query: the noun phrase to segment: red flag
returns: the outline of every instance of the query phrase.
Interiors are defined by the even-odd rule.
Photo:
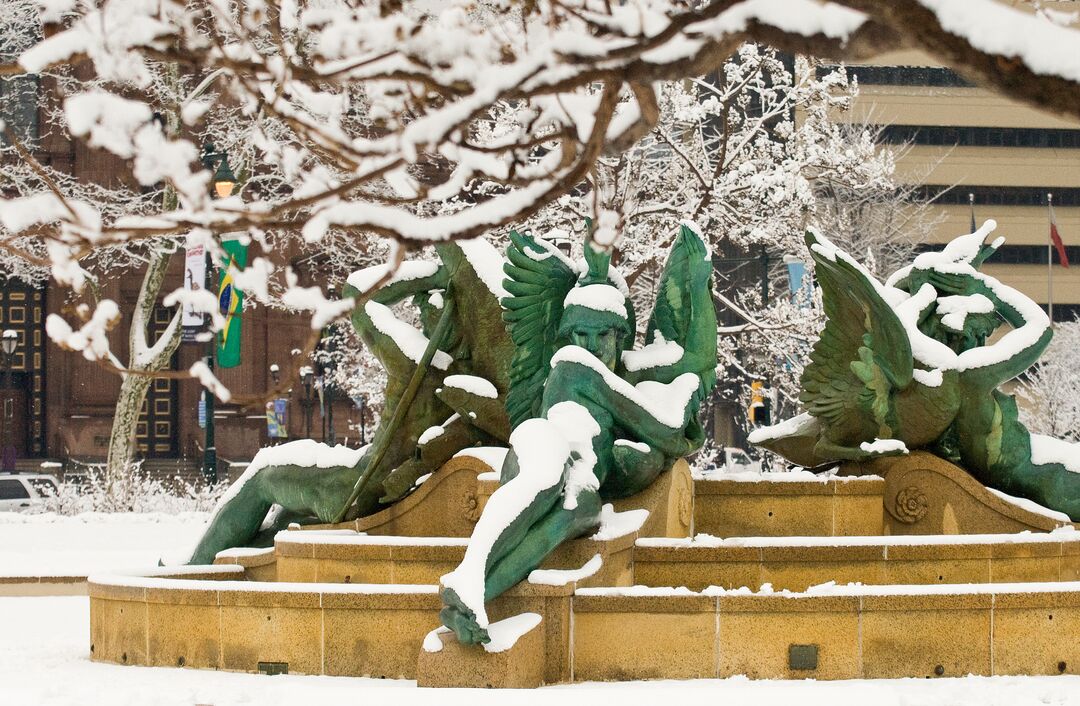
[[[1065,268],[1069,268],[1069,263],[1064,244],[1058,230],[1052,203],[1049,204],[1050,226],[1050,237],[1053,244],[1057,251],[1061,265]]]

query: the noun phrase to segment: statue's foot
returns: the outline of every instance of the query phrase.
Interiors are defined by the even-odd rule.
[[[440,619],[444,626],[452,630],[461,644],[485,644],[490,642],[490,637],[486,629],[480,627],[476,620],[475,613],[466,606],[452,589],[444,588],[441,595],[445,606],[440,613]]]

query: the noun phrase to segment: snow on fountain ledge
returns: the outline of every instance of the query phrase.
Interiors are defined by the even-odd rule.
[[[465,457],[470,457],[478,459],[492,469],[491,471],[478,474],[477,479],[483,481],[490,480],[499,481],[499,474],[509,449],[502,447],[472,447],[461,450],[454,455],[454,458]]]

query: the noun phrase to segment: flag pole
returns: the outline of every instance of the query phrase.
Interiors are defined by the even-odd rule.
[[[1049,228],[1048,231],[1048,240],[1047,244],[1048,264],[1048,314],[1051,326],[1052,328],[1054,319],[1053,314],[1053,241]],[[1047,192],[1048,211],[1052,212],[1052,193]]]

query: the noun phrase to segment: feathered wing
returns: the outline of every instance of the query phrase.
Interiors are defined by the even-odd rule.
[[[843,441],[835,435],[846,430],[855,436],[871,432],[881,438],[891,438],[897,427],[891,394],[912,384],[913,359],[910,341],[902,324],[869,275],[827,242],[812,233],[807,233],[806,240],[816,265],[816,275],[822,290],[826,324],[812,350],[809,363],[802,373],[800,400],[811,415],[821,420],[834,441]],[[868,429],[868,410],[877,429]]]
[[[684,349],[683,358],[666,372],[677,374],[694,371],[702,380],[701,400],[710,393],[716,382],[715,370],[717,357],[716,334],[716,314],[711,292],[710,281],[713,266],[708,249],[701,237],[690,226],[682,225],[670,252],[660,279],[656,300],[648,325],[645,341],[650,344],[656,342],[658,332],[667,341],[674,341]]]
[[[564,298],[576,282],[577,274],[572,264],[551,244],[541,239],[511,231],[506,265],[504,287],[510,295],[503,299],[504,317],[515,349],[510,368],[510,384],[506,406],[512,429],[525,420],[539,416],[545,382],[550,371],[550,362],[556,350],[558,325],[562,314]]]

